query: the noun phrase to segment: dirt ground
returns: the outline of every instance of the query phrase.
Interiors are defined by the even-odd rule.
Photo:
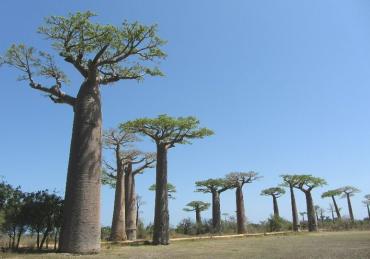
[[[354,258],[358,259],[363,258],[370,258],[370,231],[363,231],[361,232],[331,232],[308,234],[310,233],[294,234],[283,236],[272,236],[205,240],[183,241],[174,242],[168,246],[153,246],[149,245],[133,246],[112,246],[109,248],[104,248],[99,255],[74,256],[67,254],[56,254],[52,253],[44,254],[0,254],[0,258],[45,258],[49,259],[70,258],[79,258],[83,259],[88,258],[99,259],[122,258],[211,258],[280,258],[285,259],[308,258],[343,259]]]

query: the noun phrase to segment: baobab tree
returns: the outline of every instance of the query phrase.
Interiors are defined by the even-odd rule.
[[[191,201],[186,205],[187,207],[182,210],[189,212],[195,211],[196,218],[197,232],[199,235],[199,231],[202,224],[201,216],[201,212],[209,209],[210,203],[208,203],[201,201]]]
[[[131,23],[125,22],[119,26],[99,24],[90,21],[95,15],[90,12],[77,12],[66,17],[54,16],[48,17],[38,31],[46,38],[52,41],[52,46],[62,59],[73,66],[82,77],[83,81],[76,96],[65,93],[62,89],[68,81],[66,74],[59,69],[53,56],[47,53],[22,44],[11,46],[1,61],[21,71],[21,80],[26,80],[31,88],[44,93],[55,103],[71,105],[74,114],[73,127],[66,185],[64,214],[59,246],[60,251],[75,253],[96,253],[100,251],[100,194],[102,139],[101,141],[102,123],[100,87],[106,85],[110,85],[121,80],[142,80],[147,76],[158,76],[162,75],[160,70],[150,62],[165,58],[165,53],[159,48],[165,43],[156,34],[157,26],[145,26],[138,23]],[[47,84],[48,79],[53,82]],[[39,80],[39,76],[45,79]]]
[[[114,208],[111,229],[110,240],[115,241],[127,240],[126,232],[125,211],[125,174],[124,169],[127,163],[127,159],[132,154],[122,151],[129,147],[133,142],[138,141],[134,134],[126,132],[122,130],[110,129],[103,132],[103,145],[105,149],[111,150],[114,152],[115,162],[115,166],[112,165],[105,161],[104,162],[104,168],[102,178],[102,184],[108,184],[115,189]]]
[[[282,186],[285,187],[289,188],[291,197],[292,220],[293,224],[293,231],[299,231],[300,229],[300,222],[298,216],[298,212],[295,198],[294,187],[298,182],[298,176],[294,175],[281,175],[283,182]]]
[[[369,222],[370,220],[370,194],[368,194],[364,196],[365,200],[363,200],[364,205],[367,207],[368,217]]]
[[[168,182],[167,185],[167,189],[168,199],[172,199],[173,200],[175,199],[175,195],[173,195],[177,192],[176,188],[177,187],[172,184]],[[149,188],[150,191],[154,191],[155,193],[156,189],[156,184],[152,184]]]
[[[212,195],[212,223],[213,231],[216,232],[220,232],[221,230],[221,219],[220,198],[220,194],[225,191],[233,187],[228,181],[222,178],[218,178],[216,179],[210,179],[202,181],[199,181],[195,182],[196,186],[196,192],[209,193],[213,194]]]
[[[168,203],[167,180],[167,154],[169,149],[174,147],[177,144],[184,144],[191,143],[191,140],[198,138],[202,138],[214,134],[211,130],[199,127],[199,121],[194,117],[182,117],[176,118],[165,115],[160,115],[156,118],[142,118],[127,122],[121,125],[122,128],[127,130],[130,132],[150,137],[155,143],[157,148],[156,179],[155,211],[153,233],[153,245],[167,245],[169,241],[169,222]]]
[[[339,189],[343,192],[342,198],[346,198],[347,200],[348,207],[350,219],[353,223],[355,221],[351,202],[351,196],[352,198],[355,194],[360,192],[360,190],[352,186],[346,186]]]
[[[246,220],[244,204],[243,190],[243,186],[246,184],[251,183],[260,178],[262,177],[257,174],[259,173],[252,171],[248,171],[250,172],[232,172],[227,175],[226,176],[226,180],[231,187],[236,189],[236,205],[237,227],[237,233],[241,234],[246,232]]]
[[[304,224],[305,220],[305,215],[308,213],[306,212],[302,212],[298,213],[302,216],[302,221]]]
[[[128,157],[126,161],[125,172],[125,199],[126,221],[126,228],[127,238],[130,240],[135,240],[137,235],[137,214],[136,189],[135,178],[138,174],[142,174],[146,168],[153,168],[156,160],[156,154],[151,152],[143,153],[145,152],[136,151],[136,153]]]
[[[283,188],[279,187],[270,187],[272,188],[265,189],[261,191],[261,195],[266,196],[271,196],[273,199],[273,205],[274,217],[280,218],[278,217],[280,217],[278,205],[277,199],[281,197],[281,196],[285,194],[285,190]]]
[[[335,206],[331,203],[330,202],[328,210],[331,214],[332,218],[332,221],[335,222],[335,215],[334,217]]]
[[[317,225],[317,221],[314,204],[312,196],[312,193],[311,193],[314,188],[320,187],[324,185],[326,185],[326,181],[324,179],[310,175],[298,175],[298,181],[294,187],[300,190],[305,194],[306,200],[307,210],[308,226],[308,230],[311,231],[316,231],[318,230]]]
[[[337,217],[338,220],[342,219],[341,218],[341,216],[339,208],[336,201],[335,197],[341,195],[342,193],[341,189],[333,189],[335,190],[330,190],[326,192],[323,193],[321,197],[323,198],[327,198],[328,197],[332,198],[333,203]]]
[[[321,221],[321,225],[322,223],[323,225],[324,217],[325,210],[318,205],[315,205],[315,211],[317,222]]]

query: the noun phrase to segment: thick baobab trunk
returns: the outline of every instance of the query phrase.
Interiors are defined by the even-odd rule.
[[[354,222],[354,216],[353,212],[350,198],[350,194],[346,193],[348,194],[346,194],[347,198],[348,207],[350,218],[351,221]]]
[[[220,201],[220,196],[219,192],[215,191],[213,191],[212,194],[212,221],[213,231],[216,232],[220,232],[221,230],[221,220]]]
[[[199,208],[197,208],[195,209],[196,217],[196,223],[197,225],[201,225],[202,221],[201,223],[201,213]]]
[[[136,221],[137,213],[136,195],[135,188],[135,178],[132,172],[132,165],[130,162],[127,167],[125,178],[126,186],[126,200],[125,204],[126,208],[126,226],[127,238],[130,240],[135,240],[137,231],[136,227],[137,227]]]
[[[165,245],[169,244],[169,223],[168,200],[167,177],[167,149],[165,146],[158,144],[157,147],[157,153],[156,176],[156,186],[155,209],[154,221],[153,238],[153,245]]]
[[[280,217],[279,214],[279,210],[277,201],[277,197],[275,195],[271,196],[273,197],[273,203],[274,217]]]
[[[243,195],[242,188],[241,186],[236,188],[236,204],[237,212],[236,210],[237,218],[237,232],[238,234],[242,234],[246,232],[245,223],[245,215],[244,200]]]
[[[299,221],[297,208],[296,203],[295,197],[294,190],[292,186],[290,186],[291,201],[292,215],[293,227],[293,231],[298,231],[300,230],[300,226]]]
[[[305,193],[307,206],[307,211],[308,225],[308,229],[310,232],[319,230],[318,229],[317,226],[317,221],[316,214],[315,210],[312,196],[311,192],[307,191],[303,192]]]
[[[336,202],[336,200],[334,196],[332,196],[332,199],[336,213],[338,219],[340,220],[341,218],[341,216],[339,208]]]
[[[82,85],[78,94],[74,108],[74,118],[70,151],[68,170],[66,188],[64,214],[59,247],[61,252],[78,253],[96,253],[100,251],[100,200],[101,158],[102,140],[101,142],[102,126],[101,104],[99,87],[95,82],[85,81]]]
[[[122,166],[119,166],[120,170],[117,169],[117,174],[115,194],[114,207],[112,222],[110,238],[111,241],[122,241],[127,239],[126,233],[125,218],[125,194],[124,190],[125,188],[124,173],[121,167]]]

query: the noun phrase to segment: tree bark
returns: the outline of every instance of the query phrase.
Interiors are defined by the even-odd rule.
[[[304,194],[305,192],[307,207],[307,211],[308,225],[308,229],[310,232],[319,230],[318,229],[317,226],[317,221],[313,200],[312,195],[310,191],[305,191]]]
[[[346,194],[347,198],[348,207],[350,218],[351,221],[354,222],[354,216],[353,212],[350,198],[350,194],[348,194],[350,193]]]
[[[245,215],[244,200],[243,195],[242,186],[240,186],[236,188],[236,206],[237,212],[236,210],[237,218],[237,232],[238,234],[242,234],[246,232],[245,223]]]
[[[62,227],[60,235],[59,246],[61,252],[78,253],[82,254],[96,253],[100,252],[100,196],[101,174],[102,124],[101,103],[99,87],[96,81],[86,80],[82,85],[77,96],[74,108],[74,117],[70,152],[68,170],[66,185],[65,202]]]
[[[220,195],[218,191],[212,191],[212,219],[213,231],[216,232],[220,232],[221,230],[221,220],[220,201]]]
[[[277,197],[275,195],[271,196],[273,197],[273,203],[274,217],[280,217],[279,214],[279,210],[277,201]]]
[[[299,221],[297,208],[296,203],[295,197],[294,190],[292,186],[290,186],[291,201],[292,215],[293,227],[293,231],[299,232],[298,231],[300,230],[300,226]]]
[[[332,200],[334,205],[337,217],[340,221],[341,217],[340,211],[336,202],[336,200],[334,196],[332,196]]]
[[[119,171],[117,168],[117,176],[115,193],[114,208],[112,222],[110,238],[110,240],[115,241],[122,241],[127,239],[126,233],[125,218],[125,186],[124,188],[125,182],[123,169]]]
[[[157,144],[157,153],[156,176],[156,186],[155,209],[154,221],[153,238],[153,245],[165,245],[169,244],[169,223],[168,200],[167,177],[167,147],[161,144]]]
[[[135,240],[137,235],[136,223],[137,211],[136,197],[135,186],[135,177],[132,172],[132,164],[130,163],[127,168],[125,177],[126,187],[126,200],[125,204],[126,208],[126,228],[127,236],[128,240]]]
[[[201,225],[202,224],[201,219],[201,213],[199,208],[195,208],[196,218],[196,223],[197,225]]]

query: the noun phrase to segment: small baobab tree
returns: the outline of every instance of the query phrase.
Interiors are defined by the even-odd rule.
[[[47,39],[52,41],[52,46],[62,59],[73,66],[83,79],[76,96],[65,93],[62,89],[68,81],[66,74],[61,71],[52,55],[21,44],[11,46],[0,62],[7,64],[21,71],[21,80],[26,80],[31,88],[47,95],[53,103],[70,105],[74,113],[74,117],[65,194],[65,201],[63,221],[58,248],[63,252],[80,253],[96,253],[100,251],[100,199],[102,139],[101,87],[123,80],[142,80],[147,76],[159,76],[163,74],[151,61],[158,61],[166,56],[161,47],[165,42],[156,35],[157,27],[125,22],[118,26],[99,24],[92,21],[95,14],[88,11],[70,14],[66,17],[58,16],[53,16],[46,18],[45,25],[40,27],[38,31]]]
[[[342,197],[347,199],[348,208],[350,219],[353,223],[355,221],[351,202],[351,196],[352,198],[355,194],[360,192],[360,190],[355,187],[351,186],[346,186],[339,189],[343,192]]]
[[[136,220],[137,216],[136,188],[135,177],[140,174],[141,174],[146,170],[144,169],[153,168],[156,160],[156,154],[151,152],[145,153],[137,150],[131,153],[132,155],[128,156],[126,160],[125,173],[125,199],[126,221],[126,231],[128,240],[135,240],[137,235],[137,224]]]
[[[368,219],[370,222],[370,194],[368,194],[364,196],[365,199],[363,200],[363,204],[367,207]]]
[[[314,188],[320,187],[326,184],[326,182],[324,179],[310,175],[298,175],[298,181],[294,187],[300,190],[305,194],[306,200],[307,211],[308,225],[308,230],[311,231],[316,231],[318,230],[317,225],[317,219],[315,215],[315,208],[312,196],[312,193],[311,193]]]
[[[279,187],[273,187],[266,189],[262,190],[261,195],[266,196],[271,196],[273,199],[273,205],[274,217],[280,218],[278,217],[280,217],[278,205],[277,199],[281,197],[281,196],[285,194],[285,190],[283,188]]]
[[[166,246],[169,242],[169,221],[168,202],[167,179],[167,154],[169,149],[174,147],[177,144],[184,144],[191,143],[192,139],[202,138],[214,134],[211,130],[199,127],[199,121],[194,117],[182,117],[176,118],[165,115],[160,115],[156,118],[144,118],[138,119],[121,124],[122,128],[130,132],[150,137],[155,143],[157,148],[156,167],[156,184],[155,207],[153,233],[153,244],[157,245],[161,244]]]
[[[213,194],[212,195],[212,223],[213,231],[216,232],[220,232],[221,230],[221,217],[220,198],[220,194],[225,191],[231,188],[233,188],[228,181],[222,178],[218,178],[216,179],[210,179],[202,181],[199,181],[195,182],[196,186],[196,192],[209,193]]]
[[[245,184],[251,183],[260,178],[261,178],[258,173],[253,171],[248,171],[250,172],[232,172],[227,175],[226,176],[226,180],[231,187],[236,189],[236,205],[237,227],[237,233],[241,234],[246,232],[246,218],[244,205],[243,188]]]
[[[331,203],[330,202],[328,210],[331,214],[332,218],[332,221],[335,222],[335,218],[334,214],[335,210],[335,206]]]
[[[290,192],[291,200],[292,220],[293,224],[293,231],[299,231],[300,229],[300,222],[298,217],[298,213],[295,196],[294,189],[294,185],[295,187],[298,182],[298,176],[294,175],[281,175],[281,177],[283,181],[282,186],[285,187],[289,188]]]
[[[202,224],[201,213],[201,212],[209,209],[210,203],[205,202],[201,201],[191,201],[186,205],[187,207],[183,209],[184,211],[191,212],[195,211],[197,230],[198,235],[200,231],[199,231]]]
[[[307,215],[307,212],[302,212],[298,213],[302,216],[302,223],[306,222],[305,221],[305,215]]]
[[[138,139],[132,133],[128,133],[122,130],[110,129],[103,132],[103,144],[104,148],[113,151],[115,159],[115,166],[104,160],[104,165],[102,177],[102,183],[110,185],[111,187],[115,189],[114,208],[111,229],[110,240],[115,241],[121,241],[127,239],[126,233],[125,210],[125,174],[124,169],[127,163],[127,159],[131,154],[123,151]]]
[[[341,195],[342,193],[343,192],[339,189],[333,189],[335,190],[330,190],[325,192],[320,196],[323,198],[331,197],[335,210],[337,217],[338,220],[342,219],[341,218],[341,216],[339,208],[336,201],[335,197]]]

